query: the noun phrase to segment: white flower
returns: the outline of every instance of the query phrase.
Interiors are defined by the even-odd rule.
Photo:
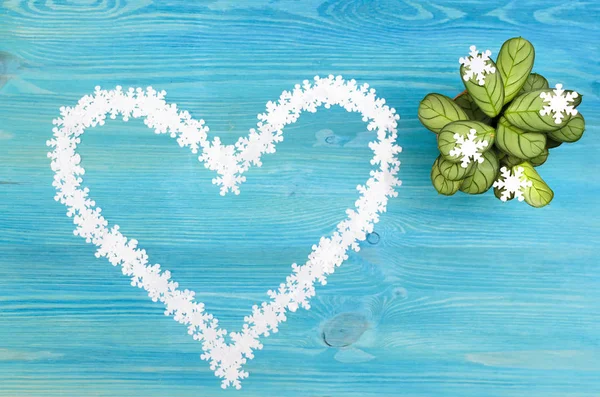
[[[482,53],[477,52],[476,46],[470,46],[470,56],[466,57],[462,57],[458,60],[465,68],[465,72],[462,78],[466,81],[470,80],[474,75],[477,80],[479,86],[483,86],[485,82],[485,74],[495,74],[496,69],[490,59],[491,51],[487,50]]]
[[[540,111],[540,115],[544,116],[547,115],[552,114],[556,124],[560,124],[565,116],[568,115],[575,116],[578,112],[571,103],[578,97],[578,93],[574,91],[566,93],[562,88],[563,84],[556,84],[553,93],[541,92],[540,97],[544,99],[544,103],[548,103]]]
[[[505,202],[513,195],[520,201],[524,201],[523,192],[524,189],[532,186],[532,182],[525,177],[523,167],[518,167],[513,174],[507,167],[501,167],[501,177],[494,182],[493,186],[501,190],[502,190],[501,200]]]
[[[456,157],[461,156],[461,167],[466,169],[471,162],[471,158],[479,163],[483,163],[484,159],[481,154],[481,150],[488,146],[488,142],[484,140],[476,140],[476,135],[477,131],[471,128],[466,138],[459,134],[454,134],[453,137],[456,141],[456,147],[448,153],[452,156]]]

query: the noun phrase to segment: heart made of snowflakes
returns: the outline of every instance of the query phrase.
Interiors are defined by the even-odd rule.
[[[209,142],[204,121],[193,119],[187,111],[179,111],[176,105],[165,103],[165,91],[157,92],[151,88],[123,91],[121,87],[107,91],[96,87],[94,94],[83,96],[75,107],[60,107],[61,118],[54,120],[53,138],[46,143],[55,149],[48,154],[55,175],[53,185],[58,190],[55,199],[65,205],[76,226],[74,233],[97,247],[96,257],[106,257],[113,266],[120,265],[123,274],[131,277],[132,285],[145,289],[152,300],[164,303],[166,314],[188,327],[188,333],[202,343],[202,359],[209,361],[211,369],[222,379],[222,387],[241,387],[240,381],[248,376],[241,366],[254,357],[252,351],[263,348],[258,338],[277,332],[279,323],[285,321],[287,311],[294,312],[300,307],[310,309],[309,301],[315,294],[315,281],[326,284],[326,277],[345,261],[349,249],[359,250],[358,242],[364,240],[386,208],[389,197],[397,196],[395,189],[401,182],[396,178],[400,163],[396,156],[402,149],[396,144],[398,115],[365,84],[359,87],[354,80],[346,81],[340,76],[321,79],[317,76],[312,83],[306,80],[291,91],[284,91],[277,102],[267,102],[266,113],[259,114],[257,128],[251,128],[249,136],[239,138],[235,145],[223,145],[218,137]],[[121,114],[125,122],[130,118],[143,118],[146,125],[158,134],[168,133],[183,147],[189,147],[194,154],[200,152],[199,161],[219,175],[212,182],[221,187],[221,196],[231,191],[239,195],[239,185],[245,181],[244,173],[253,165],[260,166],[262,154],[275,152],[275,144],[283,140],[282,131],[284,127],[297,121],[302,111],[314,112],[323,104],[327,109],[336,104],[351,112],[359,112],[370,130],[377,130],[377,139],[368,145],[374,153],[371,164],[377,166],[364,185],[357,186],[359,196],[354,209],[347,209],[347,218],[340,222],[332,236],[323,238],[313,247],[305,265],[292,264],[292,272],[278,288],[267,292],[269,299],[252,307],[252,313],[244,318],[245,323],[241,331],[229,333],[230,342],[226,342],[227,331],[218,327],[218,319],[205,311],[204,303],[194,301],[195,292],[179,288],[178,283],[172,281],[170,272],[157,264],[149,265],[146,251],[137,247],[138,242],[121,234],[117,225],[110,228],[100,209],[89,196],[89,188],[82,187],[84,170],[76,149],[86,128],[104,124],[107,113],[112,120]]]

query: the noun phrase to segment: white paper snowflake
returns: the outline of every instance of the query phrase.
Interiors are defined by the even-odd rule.
[[[524,201],[523,193],[523,189],[527,188],[532,186],[532,182],[525,177],[523,167],[519,167],[513,172],[505,167],[501,167],[501,175],[500,179],[496,180],[493,185],[495,187],[502,190],[501,201],[506,202],[513,193],[519,201]]]
[[[470,56],[466,57],[461,57],[459,60],[460,64],[465,67],[465,72],[462,78],[466,81],[470,80],[474,76],[476,77],[478,85],[483,86],[485,82],[485,74],[493,74],[497,71],[490,59],[491,51],[487,50],[481,53],[478,52],[476,46],[470,46]]]
[[[481,150],[488,146],[488,142],[484,140],[476,140],[476,130],[471,128],[466,138],[457,133],[453,136],[456,141],[456,147],[448,153],[452,156],[462,156],[461,161],[462,168],[467,168],[471,162],[471,158],[481,164],[485,160],[481,155]]]
[[[575,116],[579,112],[570,103],[574,101],[574,99],[578,97],[578,93],[574,91],[566,93],[562,88],[563,84],[556,84],[553,93],[544,92],[540,93],[540,97],[543,98],[545,103],[548,103],[540,111],[540,115],[544,116],[552,113],[556,124],[560,124],[565,116],[568,115]]]
[[[241,367],[254,356],[253,351],[263,348],[259,338],[277,332],[280,323],[286,321],[286,313],[310,308],[310,299],[315,296],[315,282],[325,284],[328,276],[347,259],[349,249],[357,250],[385,209],[389,198],[397,196],[400,146],[396,144],[398,115],[367,84],[359,85],[354,81],[332,76],[325,78],[315,77],[313,82],[306,80],[291,91],[284,91],[277,102],[269,102],[265,113],[258,115],[259,121],[247,137],[240,137],[234,145],[224,145],[217,136],[210,142],[207,134],[209,130],[203,120],[194,120],[190,114],[165,101],[165,92],[149,88],[103,90],[97,86],[93,95],[85,95],[75,107],[60,107],[61,117],[54,120],[53,137],[47,144],[54,149],[48,154],[54,174],[55,199],[67,207],[67,213],[75,225],[74,234],[97,246],[96,257],[106,257],[113,266],[121,266],[122,273],[131,278],[131,285],[144,289],[152,300],[165,304],[165,315],[186,326],[189,334],[203,345],[201,359],[208,361],[216,376],[222,379],[222,387],[241,388],[241,380],[249,376]],[[84,169],[77,148],[82,134],[88,128],[104,124],[107,114],[112,120],[121,115],[124,121],[134,118],[143,118],[146,125],[158,134],[167,134],[178,141],[179,145],[199,154],[198,160],[218,175],[212,182],[221,187],[221,194],[239,193],[239,185],[246,180],[244,174],[252,165],[260,167],[262,155],[275,152],[275,145],[283,140],[283,128],[296,122],[302,112],[315,113],[320,106],[330,108],[333,104],[361,115],[369,130],[377,130],[377,137],[369,146],[373,152],[371,164],[376,165],[365,184],[357,186],[359,197],[353,210],[347,210],[348,218],[339,222],[332,237],[322,237],[303,265],[293,264],[291,274],[276,288],[268,291],[269,300],[254,306],[241,331],[236,333],[227,333],[212,314],[206,312],[203,302],[197,302],[195,292],[179,288],[179,284],[171,279],[171,273],[159,265],[150,263],[148,253],[137,246],[137,241],[123,236],[117,224],[111,227],[83,184]]]

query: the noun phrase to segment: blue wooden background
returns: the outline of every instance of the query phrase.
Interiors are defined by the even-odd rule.
[[[600,7],[598,2],[502,1],[217,0],[211,1],[89,0],[0,0],[0,299],[0,396],[405,396],[600,397],[600,216],[599,205]],[[370,83],[401,114],[399,142],[403,147],[400,196],[392,200],[373,237],[332,276],[327,287],[320,287],[312,309],[294,314],[246,367],[251,374],[240,391],[222,389],[205,362],[199,360],[200,346],[156,305],[105,260],[93,258],[93,248],[74,235],[63,206],[53,201],[52,175],[45,145],[60,105],[72,105],[96,86],[151,86],[168,91],[167,99],[206,121],[228,144],[247,133],[266,103],[305,78],[332,73]],[[354,187],[368,176],[370,153],[365,144],[373,138],[359,118],[338,109],[305,115],[288,130],[276,154],[265,157],[263,168],[250,170],[240,196],[220,197],[208,170],[166,136],[156,137],[138,120],[127,123],[116,121],[86,133],[80,148],[87,171],[86,182],[108,219],[148,250],[151,260],[170,269],[183,287],[192,288],[230,331],[241,326],[243,316],[289,273],[291,262],[304,262],[313,243],[332,230],[357,197]],[[416,116],[418,103],[430,91],[452,96],[462,90],[457,63],[471,44],[497,52],[503,41],[518,34],[528,38],[537,48],[534,70],[585,95],[581,110],[589,126],[581,142],[556,148],[539,172],[557,194],[550,206],[538,210],[519,202],[501,203],[493,195],[444,197],[436,194],[428,178],[436,154],[435,136],[420,126]]]

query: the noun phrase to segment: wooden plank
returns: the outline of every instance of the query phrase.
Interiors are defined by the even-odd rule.
[[[478,396],[583,397],[600,395],[600,274],[597,248],[600,242],[598,139],[600,92],[598,55],[600,9],[595,3],[499,2],[446,1],[442,4],[402,1],[357,2],[310,0],[291,2],[217,0],[206,2],[51,2],[10,0],[0,3],[0,247],[0,396],[210,396],[223,394],[209,367],[199,359],[200,345],[115,269],[94,257],[92,247],[72,235],[73,226],[55,201],[45,144],[60,106],[73,104],[96,86],[149,86],[168,91],[167,99],[207,121],[212,132],[230,143],[253,126],[265,103],[304,79],[332,73],[370,83],[399,112],[403,186],[376,227],[378,244],[365,243],[318,291],[311,310],[294,313],[247,366],[251,374],[240,396]],[[238,329],[251,307],[284,279],[292,263],[305,261],[312,244],[331,231],[356,199],[355,186],[367,179],[370,154],[366,145],[372,137],[358,117],[337,109],[307,115],[285,131],[285,140],[260,168],[249,171],[240,196],[220,197],[210,182],[213,175],[167,137],[156,137],[139,121],[110,123],[86,134],[80,148],[87,169],[86,180],[105,215],[148,250],[152,260],[172,270],[179,283],[194,290],[229,330]],[[429,184],[429,169],[436,156],[435,137],[418,124],[416,111],[420,98],[433,91],[452,96],[462,89],[457,62],[471,44],[497,51],[504,40],[517,34],[528,38],[537,48],[534,70],[585,95],[581,110],[589,127],[581,142],[556,148],[540,172],[557,194],[551,205],[538,211],[519,203],[502,204],[491,195],[440,197]]]

